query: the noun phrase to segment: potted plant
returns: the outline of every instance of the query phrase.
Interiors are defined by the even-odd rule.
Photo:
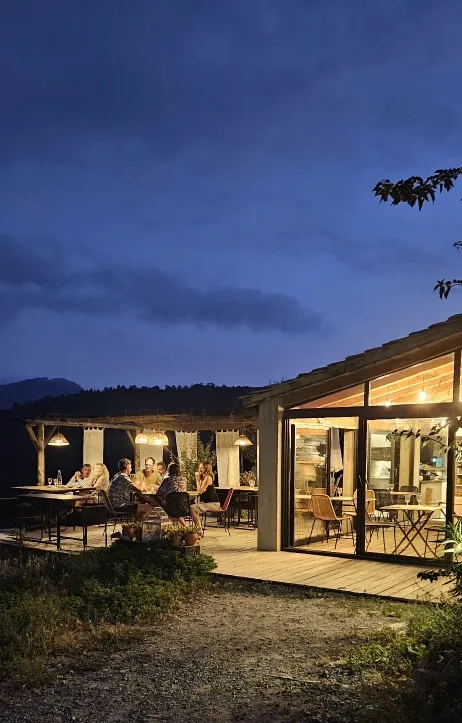
[[[132,522],[128,522],[130,523],[124,523],[122,526],[122,536],[125,537],[130,540],[134,540],[136,535],[136,523]]]
[[[198,531],[196,525],[189,525],[184,528],[183,533],[183,539],[186,546],[188,547],[196,545],[198,538]]]
[[[183,538],[186,529],[182,526],[178,527],[172,527],[169,533],[169,537],[172,548],[179,548],[182,546]]]

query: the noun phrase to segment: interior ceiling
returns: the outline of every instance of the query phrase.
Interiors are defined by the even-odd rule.
[[[369,404],[373,406],[422,403],[418,393],[425,392],[426,396],[425,403],[446,402],[452,401],[453,354],[433,360],[387,375],[371,381],[370,385]],[[363,386],[359,385],[301,405],[299,408],[312,408],[353,407],[362,406],[364,402],[363,391]]]

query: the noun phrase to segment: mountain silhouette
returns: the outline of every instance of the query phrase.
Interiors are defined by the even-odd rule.
[[[82,389],[78,384],[69,380],[62,378],[54,378],[50,379],[46,377],[42,378],[33,378],[6,384],[0,385],[0,409],[5,410],[9,409],[15,404],[21,404],[31,403],[46,397],[58,397],[62,395],[79,393]]]

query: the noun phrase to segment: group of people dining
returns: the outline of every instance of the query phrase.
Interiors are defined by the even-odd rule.
[[[157,462],[151,457],[147,457],[144,463],[144,468],[132,475],[132,462],[127,458],[121,458],[118,463],[118,473],[111,479],[107,468],[102,462],[95,465],[84,464],[81,469],[74,474],[67,484],[69,488],[81,489],[85,488],[88,502],[96,500],[100,491],[105,491],[114,510],[118,512],[134,512],[138,521],[146,519],[155,504],[160,504],[168,514],[168,495],[172,492],[187,492],[187,479],[181,474],[178,464],[172,462],[167,467],[163,461]],[[214,483],[214,475],[211,463],[201,462],[195,474],[197,496],[193,497],[193,503],[190,507],[190,512],[193,522],[197,528],[199,537],[203,536],[200,515],[205,512],[216,512],[220,510],[220,504]],[[178,517],[180,524],[185,524],[184,517]],[[150,498],[155,494],[155,499]]]

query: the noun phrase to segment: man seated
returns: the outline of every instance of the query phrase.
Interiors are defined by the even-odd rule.
[[[80,488],[90,486],[90,477],[92,469],[90,464],[86,463],[82,466],[81,471],[76,471],[73,476],[66,485],[67,487],[72,488]]]
[[[173,510],[169,507],[168,495],[172,492],[187,492],[187,480],[180,473],[178,465],[171,463],[169,466],[168,475],[163,481],[157,493],[156,498],[157,498],[167,514],[171,517],[179,520],[180,524],[185,525],[185,521],[184,516],[177,516]],[[183,514],[189,514],[189,509],[184,509]]]
[[[167,468],[164,462],[162,461],[161,461],[157,463],[157,471],[161,478],[161,480],[163,480],[168,477],[168,473]]]
[[[158,471],[154,468],[155,462],[152,457],[148,457],[145,461],[144,469],[136,473],[133,484],[140,492],[144,493],[155,494],[162,482],[161,476]]]
[[[112,480],[110,484],[108,495],[110,501],[115,511],[120,512],[135,513],[138,519],[144,519],[151,509],[150,505],[136,503],[131,500],[131,496],[136,490],[131,481],[130,476],[132,465],[131,461],[125,457],[118,461],[118,472]]]

